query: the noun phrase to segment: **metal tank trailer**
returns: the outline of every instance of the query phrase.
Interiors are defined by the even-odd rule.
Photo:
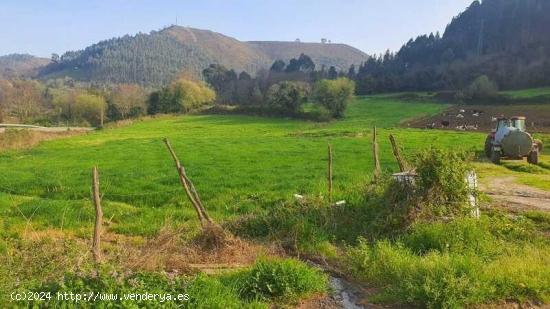
[[[539,158],[539,154],[542,150],[543,146],[542,142],[534,139],[526,130],[525,121],[525,117],[518,116],[510,118],[501,117],[497,119],[496,128],[487,136],[485,144],[485,154],[494,163],[499,165],[501,158],[520,160],[527,157],[527,161],[532,164],[538,164]]]

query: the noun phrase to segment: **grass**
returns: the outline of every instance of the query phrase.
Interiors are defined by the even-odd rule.
[[[61,281],[52,281],[40,284],[31,290],[50,295],[51,299],[42,301],[28,302],[29,307],[38,304],[42,307],[67,306],[77,306],[81,308],[94,308],[101,306],[120,308],[136,307],[161,308],[269,308],[269,304],[275,300],[280,304],[290,304],[302,297],[325,292],[327,284],[326,276],[316,269],[296,260],[287,259],[285,260],[262,260],[247,269],[231,273],[211,276],[200,275],[194,276],[182,276],[175,274],[141,272],[127,274],[105,269],[90,274],[78,273],[67,273]],[[106,300],[89,301],[84,298],[70,301],[56,299],[58,294],[71,293],[82,295],[93,293],[102,297],[110,297]],[[145,294],[157,294],[157,300],[142,298]],[[136,294],[133,299],[128,299],[129,294]]]
[[[437,113],[443,106],[435,104],[403,103],[375,98],[362,98],[351,104],[346,120],[326,124],[293,120],[244,116],[171,116],[135,123],[131,126],[95,132],[73,138],[49,141],[27,151],[8,151],[0,154],[0,210],[8,221],[32,217],[30,223],[33,228],[84,229],[91,227],[90,180],[91,166],[98,165],[100,172],[101,186],[106,214],[112,221],[111,229],[119,233],[134,235],[152,235],[168,222],[185,222],[194,220],[194,215],[178,183],[176,172],[161,139],[168,136],[213,217],[220,219],[249,213],[259,209],[271,207],[297,193],[325,194],[326,144],[332,143],[335,149],[335,181],[337,198],[343,198],[348,188],[364,181],[371,172],[373,163],[370,154],[370,128],[374,125],[389,128],[396,126],[403,117],[411,117],[417,113]],[[442,142],[473,147],[482,141],[481,135],[448,132],[443,133],[414,130],[389,129],[381,131],[380,141],[387,141],[388,134],[393,133],[404,146],[406,151],[413,150],[426,139],[436,144]],[[383,142],[381,146],[383,167],[396,170],[389,143]]]
[[[516,99],[528,99],[540,97],[550,97],[550,87],[546,87],[542,88],[535,88],[519,90],[507,91],[502,91],[501,93],[511,98]]]
[[[401,238],[393,241],[381,240],[370,244],[364,241],[357,246],[349,249],[347,262],[352,273],[358,277],[385,287],[384,291],[377,296],[379,300],[412,304],[422,307],[435,308],[457,308],[505,299],[515,299],[519,301],[534,300],[544,303],[550,301],[550,259],[548,255],[550,248],[548,241],[533,226],[533,222],[523,217],[512,220],[501,215],[484,216],[479,220],[466,218],[456,220],[450,223],[423,223],[415,226]]]
[[[397,285],[393,291],[405,291],[402,302],[435,306],[472,303],[500,299],[505,296],[547,300],[542,279],[533,270],[545,274],[547,269],[539,264],[546,261],[548,246],[492,233],[486,224],[464,223],[453,227],[442,225],[417,227],[401,239],[385,236],[389,225],[380,218],[380,208],[364,206],[364,185],[370,180],[373,164],[371,153],[371,129],[378,126],[382,168],[388,171],[398,171],[388,140],[390,134],[394,135],[408,157],[429,146],[482,153],[485,133],[406,129],[408,119],[440,113],[447,106],[422,100],[422,96],[412,96],[404,101],[393,95],[359,97],[350,104],[345,119],[326,123],[235,115],[207,115],[163,116],[69,138],[45,141],[33,148],[0,151],[0,250],[12,265],[30,265],[36,257],[48,262],[62,256],[64,262],[43,263],[31,269],[0,267],[0,294],[8,292],[18,277],[22,288],[41,284],[53,275],[91,267],[77,264],[82,258],[73,245],[43,244],[33,250],[30,241],[49,234],[62,235],[86,248],[93,224],[93,209],[90,195],[91,167],[99,166],[107,233],[144,238],[156,236],[163,227],[196,229],[198,225],[195,214],[178,183],[177,173],[161,139],[168,137],[211,214],[216,220],[228,225],[237,235],[282,242],[282,246],[339,260],[343,242],[356,247],[358,257],[381,253],[392,263],[384,264],[383,259],[370,261],[373,273],[360,273],[359,258],[350,264],[357,276],[384,285],[406,278],[412,291]],[[263,306],[274,299],[298,298],[321,291],[319,275],[292,262],[273,264],[267,262],[251,268],[248,279],[209,277],[193,292],[213,302],[196,306],[213,307],[224,299],[236,306]],[[548,188],[550,153],[547,146],[539,168],[509,161],[498,167],[483,161],[475,164],[481,177],[513,175],[517,180],[543,189]],[[329,142],[335,148],[334,167],[335,200],[346,200],[346,205],[328,208],[326,195],[326,149]],[[470,282],[490,288],[499,287],[503,292],[470,293]],[[527,220],[544,223],[548,218],[539,214],[530,214]],[[529,259],[521,260],[519,253],[524,249],[534,253]],[[363,246],[356,242],[360,234],[373,242]],[[296,193],[306,195],[306,201],[298,202],[292,197]],[[484,279],[472,279],[470,275],[478,270]],[[240,283],[238,291],[226,280]],[[449,249],[443,236],[451,234]],[[512,227],[521,226],[518,222],[508,222]],[[542,140],[549,141],[549,135],[541,135]],[[283,292],[293,285],[292,293]],[[298,245],[289,241],[298,239]]]

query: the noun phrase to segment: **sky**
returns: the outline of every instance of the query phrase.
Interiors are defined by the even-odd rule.
[[[26,53],[49,58],[53,52],[61,54],[69,50],[78,50],[104,39],[141,32],[146,33],[174,24],[196,28],[212,30],[242,40],[269,40],[292,41],[298,38],[303,42],[319,42],[321,38],[328,38],[334,43],[345,43],[360,49],[368,54],[381,53],[388,49],[397,50],[409,39],[418,35],[438,31],[442,33],[451,19],[466,8],[473,0],[262,0],[155,0],[2,0],[0,4],[0,55],[15,53]]]

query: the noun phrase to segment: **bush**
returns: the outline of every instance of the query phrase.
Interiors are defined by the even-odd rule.
[[[481,75],[474,80],[462,93],[463,98],[468,99],[489,99],[494,98],[498,96],[498,88],[495,82],[491,81],[486,75]]]
[[[307,84],[302,82],[284,81],[273,85],[268,90],[266,96],[268,102],[271,106],[282,110],[282,111],[294,114],[298,112],[302,104],[306,102],[309,91]]]
[[[202,82],[192,80],[185,78],[180,78],[172,83],[170,86],[166,87],[159,91],[151,93],[149,97],[147,111],[149,114],[164,113],[186,113],[211,103],[216,99],[216,92]]]
[[[355,83],[347,78],[339,78],[335,80],[320,80],[315,84],[313,94],[315,101],[317,102],[329,110],[334,118],[340,118],[344,116],[344,112],[355,91]]]
[[[471,192],[465,179],[468,172],[472,169],[469,163],[469,159],[466,154],[458,152],[440,150],[432,148],[417,154],[414,160],[416,168],[417,177],[415,189],[416,198],[416,202],[420,208],[420,215],[431,217],[452,216],[468,214],[471,210],[468,200],[469,194],[476,192]]]
[[[256,263],[249,271],[242,273],[239,280],[240,292],[243,297],[247,299],[260,299],[265,300],[284,299],[284,301],[293,300],[316,293],[320,293],[326,291],[327,283],[327,276],[318,270],[308,266],[301,262],[291,259],[283,260],[263,260]]]

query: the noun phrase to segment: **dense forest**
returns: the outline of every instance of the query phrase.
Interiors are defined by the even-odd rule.
[[[371,58],[357,67],[350,68],[349,74],[356,80],[358,94],[364,94],[378,92],[424,90],[455,90],[462,89],[479,76],[484,75],[497,84],[499,88],[508,89],[543,86],[550,84],[550,37],[547,33],[550,29],[550,0],[486,0],[482,2],[475,0],[465,11],[454,18],[446,28],[443,35],[436,34],[422,35],[409,41],[396,53],[387,52],[383,55]]]

